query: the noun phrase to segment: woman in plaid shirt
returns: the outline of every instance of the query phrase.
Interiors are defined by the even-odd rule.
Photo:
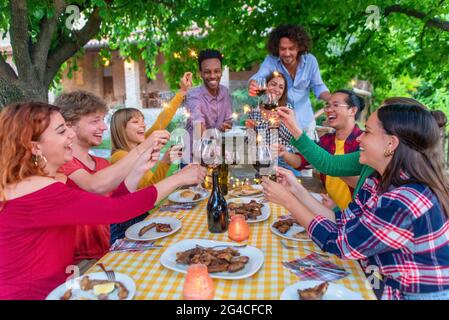
[[[247,128],[255,129],[258,135],[261,135],[264,140],[264,142],[270,145],[277,144],[281,144],[285,146],[289,146],[292,135],[283,123],[279,123],[279,117],[276,111],[265,109],[263,105],[250,111],[248,115],[249,119],[245,123]],[[267,86],[266,94],[271,95],[278,99],[278,106],[287,106],[287,82],[283,74],[279,72],[273,72],[266,78]],[[278,128],[276,136],[271,130],[276,130]]]
[[[439,144],[439,127],[430,112],[419,106],[401,105],[389,105],[381,108],[370,116],[366,124],[366,131],[358,138],[360,143],[360,163],[368,165],[375,169],[375,173],[366,180],[356,197],[346,210],[334,213],[313,199],[308,193],[286,170],[278,169],[279,183],[267,180],[263,182],[265,196],[267,200],[284,205],[307,230],[313,241],[324,250],[343,258],[360,260],[365,267],[372,265],[376,266],[383,277],[385,285],[383,299],[449,299],[449,182],[444,171]]]

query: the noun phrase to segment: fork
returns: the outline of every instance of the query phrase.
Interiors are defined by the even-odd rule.
[[[306,248],[303,248],[303,250],[310,253],[314,253],[324,258],[330,258],[330,256],[329,255],[320,253]],[[287,249],[296,249],[300,247],[288,245],[285,240],[280,240],[282,246]]]
[[[315,269],[324,271],[329,272],[340,275],[346,275],[347,271],[345,269],[335,268],[331,268],[306,264],[307,263],[295,263],[295,264],[288,262],[283,262],[284,266],[289,267],[296,270],[301,271],[305,269]]]
[[[103,264],[104,263],[98,263],[98,265],[105,273],[109,281],[114,282],[116,281],[115,274],[113,270],[106,270],[106,269]]]

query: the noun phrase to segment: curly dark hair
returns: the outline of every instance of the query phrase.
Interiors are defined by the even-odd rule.
[[[309,35],[302,26],[296,25],[285,25],[281,25],[270,32],[267,47],[270,54],[274,56],[279,56],[279,47],[280,39],[284,37],[288,38],[291,41],[296,43],[299,50],[299,56],[300,56],[310,51],[312,45],[312,41]]]

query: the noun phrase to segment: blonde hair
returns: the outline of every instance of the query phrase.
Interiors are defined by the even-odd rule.
[[[112,154],[119,150],[130,151],[131,149],[130,145],[129,140],[126,134],[126,126],[129,121],[134,117],[140,117],[144,118],[142,112],[137,109],[133,108],[124,108],[118,110],[112,115],[111,122],[111,154]]]

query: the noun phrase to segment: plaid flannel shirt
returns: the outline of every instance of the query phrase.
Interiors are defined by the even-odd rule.
[[[384,299],[401,299],[403,293],[422,293],[435,292],[449,289],[449,222],[436,196],[429,187],[418,183],[412,183],[393,188],[383,194],[379,195],[377,191],[379,180],[373,176],[367,179],[354,200],[347,209],[336,213],[336,224],[322,216],[316,216],[309,226],[308,231],[314,242],[324,250],[346,259],[360,259],[363,267],[375,266],[383,277],[385,282]]]
[[[290,142],[292,135],[288,129],[287,129],[283,123],[281,123],[278,129],[269,129],[270,122],[262,117],[262,114],[259,108],[249,111],[248,117],[256,122],[255,130],[259,136],[261,135],[265,143],[269,145],[276,144],[281,144],[285,146],[291,146]]]

